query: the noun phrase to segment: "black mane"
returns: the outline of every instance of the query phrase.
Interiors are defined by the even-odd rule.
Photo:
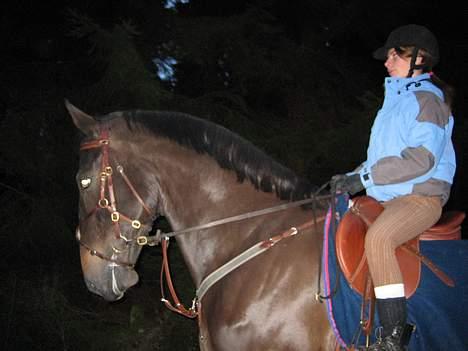
[[[238,135],[219,125],[184,113],[157,111],[127,111],[120,114],[126,121],[131,130],[144,128],[157,136],[164,136],[186,147],[193,149],[199,153],[211,155],[221,167],[236,172],[239,181],[249,180],[256,188],[266,192],[275,192],[280,199],[296,200],[310,197],[315,189],[307,180],[299,177],[290,170],[277,162],[251,143]]]

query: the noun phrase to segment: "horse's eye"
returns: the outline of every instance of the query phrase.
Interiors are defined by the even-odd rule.
[[[85,189],[89,187],[91,183],[91,178],[87,177],[88,178],[84,178],[80,180],[80,184],[82,189]]]

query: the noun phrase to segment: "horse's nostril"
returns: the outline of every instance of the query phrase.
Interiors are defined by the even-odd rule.
[[[97,292],[98,289],[97,289],[96,285],[92,282],[86,279],[85,278],[85,283],[88,289],[89,290],[93,292]]]

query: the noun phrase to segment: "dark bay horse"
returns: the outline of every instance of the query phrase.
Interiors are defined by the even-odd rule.
[[[67,102],[67,107],[75,124],[85,135],[81,148],[77,181],[80,193],[79,214],[80,222],[77,231],[84,279],[89,290],[110,301],[120,299],[126,290],[137,283],[138,276],[133,267],[142,247],[135,243],[136,237],[147,234],[156,216],[165,215],[174,231],[199,226],[217,220],[288,203],[310,197],[314,190],[311,185],[243,139],[218,125],[182,113],[138,111],[116,112],[98,117],[89,116]],[[326,306],[314,299],[319,287],[319,262],[321,255],[323,222],[316,226],[311,226],[279,242],[275,246],[238,267],[209,288],[198,305],[200,333],[201,350],[334,350],[335,340],[327,319]],[[310,221],[314,212],[297,206],[285,210],[209,228],[195,230],[176,237],[179,246],[196,287],[213,271],[257,243]],[[316,217],[323,218],[324,210],[319,210]]]

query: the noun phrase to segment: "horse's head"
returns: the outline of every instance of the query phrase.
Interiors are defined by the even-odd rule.
[[[131,157],[129,148],[119,139],[118,126],[118,120],[99,121],[83,112],[67,102],[66,106],[72,117],[75,124],[86,136],[80,147],[80,166],[76,177],[80,195],[79,208],[79,223],[76,233],[80,246],[81,263],[85,281],[89,290],[110,301],[116,300],[122,297],[126,289],[136,284],[139,277],[133,268],[141,249],[137,237],[150,231],[154,215],[154,205],[149,199],[149,193],[145,186],[143,174],[126,169]]]

